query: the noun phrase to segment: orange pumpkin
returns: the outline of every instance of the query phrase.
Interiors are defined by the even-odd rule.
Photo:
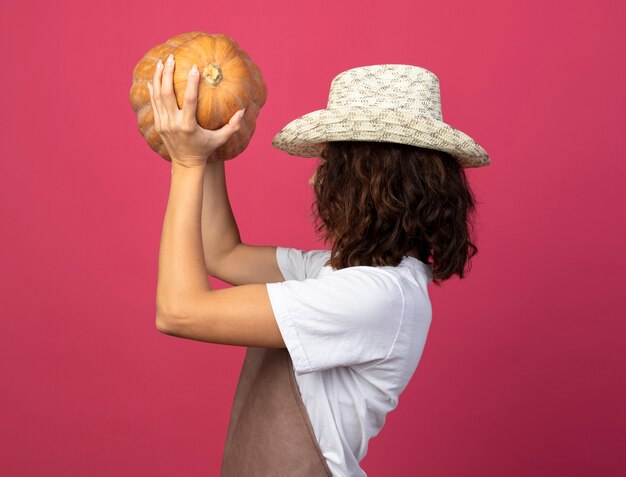
[[[150,49],[134,68],[129,98],[133,109],[138,114],[138,128],[151,148],[165,159],[171,162],[169,154],[161,138],[154,128],[154,117],[146,82],[152,79],[159,59],[164,62],[171,52],[175,58],[175,67],[173,75],[173,85],[178,105],[182,110],[188,72],[195,63],[200,73],[198,91],[197,122],[202,128],[215,130],[225,125],[237,110],[246,108],[241,128],[223,145],[214,152],[213,160],[228,160],[234,158],[246,148],[254,132],[259,111],[266,101],[267,89],[260,70],[245,51],[241,49],[235,40],[224,34],[210,34],[197,31],[177,35]]]

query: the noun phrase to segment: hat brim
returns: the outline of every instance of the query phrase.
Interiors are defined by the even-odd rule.
[[[323,109],[308,113],[290,122],[273,138],[272,143],[274,147],[291,155],[302,157],[318,157],[329,141],[367,141],[390,142],[413,145],[447,152],[458,160],[462,167],[482,167],[490,164],[490,158],[485,149],[467,134],[442,121],[412,114],[408,111],[371,108],[336,110]]]

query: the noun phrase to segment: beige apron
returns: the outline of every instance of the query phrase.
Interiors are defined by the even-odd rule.
[[[307,411],[301,398],[295,377],[292,360],[286,348],[266,348],[248,347],[235,393],[221,466],[221,477],[332,477],[313,430]]]

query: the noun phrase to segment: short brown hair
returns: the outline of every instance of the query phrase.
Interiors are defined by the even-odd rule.
[[[433,265],[433,282],[438,285],[455,274],[463,279],[465,266],[478,251],[469,234],[473,225],[470,219],[475,210],[475,199],[464,171],[455,158],[444,152],[415,146],[385,142],[349,141],[333,141],[322,151],[313,184],[316,201],[311,206],[316,232],[322,235],[324,242],[332,242],[331,258],[327,264],[337,269],[360,265],[377,266],[397,266],[408,251],[416,251],[419,261]]]

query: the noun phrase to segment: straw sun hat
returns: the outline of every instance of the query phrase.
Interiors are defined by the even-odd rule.
[[[353,68],[340,73],[332,80],[326,109],[317,110],[306,114],[288,123],[272,140],[272,146],[294,156],[307,157],[318,157],[328,141],[368,141],[391,142],[413,145],[447,152],[457,159],[462,167],[482,167],[490,164],[490,158],[486,151],[468,135],[442,121],[439,80],[435,74],[423,67],[401,64],[380,64]]]

